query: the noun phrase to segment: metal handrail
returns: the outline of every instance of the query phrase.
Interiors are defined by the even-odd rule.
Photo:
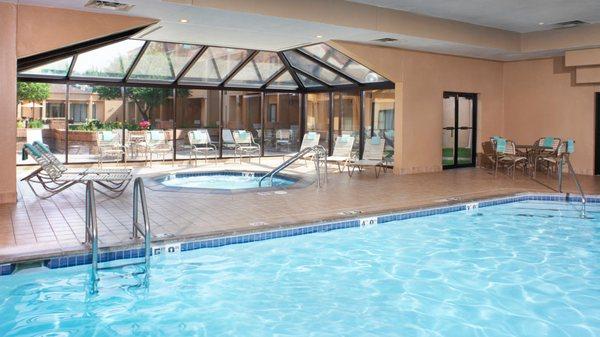
[[[151,246],[151,234],[147,203],[144,186],[142,178],[135,178],[133,196],[133,219],[132,238],[137,238],[141,235],[144,239],[145,274],[147,274],[150,266]],[[98,242],[98,234],[94,185],[93,181],[86,182],[86,219],[85,244],[91,244],[92,253],[91,284],[90,292],[93,294],[98,292],[98,269],[106,269],[111,267],[98,268],[99,247]],[[142,213],[144,223],[142,228],[139,222],[139,206],[141,203]]]
[[[581,214],[581,218],[586,218],[586,209],[587,199],[583,191],[580,183],[576,175],[573,167],[568,153],[563,153],[559,160],[558,177],[559,182],[558,183],[559,187],[558,189],[561,194],[562,192],[562,174],[563,162],[567,163],[569,173],[573,179],[580,194],[581,201],[582,207]]]
[[[133,223],[132,230],[134,239],[139,237],[140,233],[144,239],[145,257],[146,272],[149,270],[151,247],[151,234],[149,217],[144,185],[142,177],[137,177],[134,182],[133,207]],[[142,213],[144,223],[143,229],[140,225],[139,220],[139,209],[138,207],[141,203]]]
[[[260,178],[258,186],[262,188],[262,183],[266,178],[270,178],[271,186],[273,185],[273,179],[275,175],[295,162],[303,157],[307,154],[311,152],[315,153],[314,159],[317,173],[317,184],[320,188],[320,161],[321,157],[326,153],[324,147],[320,145],[315,146],[306,148],[297,153],[289,159],[285,161],[281,164]],[[327,174],[327,166],[325,169],[325,174]],[[325,160],[325,166],[327,163]]]
[[[96,210],[94,182],[90,180],[86,184],[86,197],[85,201],[86,207],[86,215],[85,219],[86,221],[85,244],[91,244],[92,252],[92,266],[90,278],[91,278],[91,292],[96,294],[97,290],[98,278],[97,274],[98,268],[98,234]]]

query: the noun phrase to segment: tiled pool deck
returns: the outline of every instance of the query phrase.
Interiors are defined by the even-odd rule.
[[[219,243],[226,240],[224,236],[233,237],[237,240],[244,240],[243,234],[270,231],[293,226],[396,212],[404,210],[438,206],[527,192],[553,193],[549,187],[521,176],[514,181],[502,175],[494,179],[487,171],[480,169],[461,169],[436,173],[399,176],[384,174],[377,180],[371,172],[355,175],[350,179],[347,174],[331,173],[327,184],[320,189],[313,185],[303,188],[286,190],[282,193],[273,191],[228,194],[172,192],[159,190],[147,190],[154,241],[180,241],[193,242],[191,246],[181,246],[183,250],[199,248],[203,245]],[[19,201],[13,205],[0,205],[0,267],[8,269],[11,265],[1,265],[7,262],[40,259],[51,256],[87,253],[88,249],[81,243],[84,237],[84,186],[77,186],[46,200],[37,199],[25,184],[19,183]],[[97,194],[100,247],[131,247],[137,243],[131,240],[132,196],[130,189],[119,198],[111,199]],[[262,160],[262,165],[225,163],[202,165],[192,169],[205,170],[239,169],[263,171],[279,163],[280,159]],[[136,168],[136,174],[146,176],[188,168],[182,162],[180,166],[156,165],[152,168]],[[580,177],[587,194],[600,194],[600,179],[592,177]],[[310,168],[300,165],[291,168],[292,173],[312,172]],[[575,192],[571,182],[565,182],[565,192]],[[545,183],[555,188],[555,182],[544,178]],[[217,240],[201,240],[215,237],[222,237]],[[60,264],[60,259],[50,263]],[[23,176],[27,170],[18,173]],[[75,257],[72,263],[78,263]]]

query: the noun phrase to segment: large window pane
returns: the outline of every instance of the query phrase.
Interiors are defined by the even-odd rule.
[[[360,95],[358,91],[354,92],[335,93],[333,96],[334,100],[333,105],[333,120],[334,140],[335,142],[336,136],[347,135],[354,137],[353,153],[358,154],[359,148],[360,120]]]
[[[122,144],[123,101],[120,87],[105,86],[71,85],[69,91],[69,102],[70,106],[69,113],[69,162],[96,162],[100,160],[103,162],[120,161],[123,157],[117,152]]]
[[[382,82],[387,80],[384,77],[376,73],[368,68],[353,60],[344,54],[326,44],[318,44],[301,48],[302,50],[334,67],[358,81],[363,83]]]
[[[227,84],[230,86],[239,86],[260,87],[276,73],[283,68],[283,64],[277,54],[273,52],[269,52],[261,51],[234,76]]]
[[[386,141],[384,156],[388,164],[393,166],[394,142],[394,114],[395,94],[393,89],[388,89],[384,90],[379,90],[365,91],[365,117],[365,138],[369,138],[373,136],[378,136]]]
[[[303,136],[299,134],[300,118],[300,105],[299,94],[293,93],[270,93],[265,95],[266,116],[265,117],[265,139],[264,143],[265,149],[265,155],[275,155],[288,153],[298,151]]]
[[[191,68],[184,76],[181,80],[182,83],[191,83],[211,85],[219,85],[231,72],[235,68],[244,60],[248,57],[250,51],[241,49],[209,47],[200,57]]]
[[[154,160],[168,160],[173,158],[173,134],[174,118],[172,89],[157,88],[151,87],[132,87],[126,88],[127,106],[125,145],[128,149],[128,160],[144,160],[152,158]],[[178,95],[185,95],[190,90],[179,90]]]
[[[319,79],[328,84],[333,85],[347,85],[352,83],[344,78],[326,68],[323,67],[314,61],[294,51],[284,51],[285,55],[293,67],[305,72]]]
[[[235,141],[232,135],[237,131],[245,131],[251,134],[254,142],[261,144],[262,127],[261,118],[260,103],[261,97],[260,93],[253,92],[231,91],[223,91],[223,128],[222,132],[223,146],[223,157],[234,157]],[[253,156],[259,155],[256,152]]]
[[[309,88],[323,87],[323,85],[316,81],[302,74],[298,73],[298,76],[304,86],[304,87]]]
[[[285,71],[284,73],[279,76],[272,82],[270,84],[268,87],[270,89],[284,89],[293,90],[298,88],[298,86],[289,72],[290,71]]]
[[[188,133],[197,130],[207,130],[209,135],[211,144],[197,144],[197,146],[212,147],[213,145],[216,150],[208,150],[199,152],[198,158],[203,158],[205,155],[209,157],[214,157],[218,156],[219,135],[220,107],[220,92],[217,90],[203,90],[196,89],[188,90],[188,95],[179,94],[177,97],[177,133],[176,137],[177,155],[178,159],[190,158],[191,152],[191,148],[190,139]]]
[[[87,52],[80,54],[77,58],[73,71],[72,76],[77,77],[108,78],[106,79],[119,79],[123,78],[143,46],[144,41],[136,40],[125,40],[120,42],[109,45]]]
[[[327,149],[328,144],[329,126],[329,93],[315,93],[306,95],[306,133],[311,131],[316,132],[320,135],[319,144],[323,146]]]
[[[18,87],[17,126],[17,164],[35,163],[35,160],[31,157],[26,160],[22,159],[22,149],[24,144],[39,141],[47,145],[50,149],[61,161],[65,162],[66,118],[65,120],[66,108],[66,85],[41,83],[19,82]]]
[[[151,42],[134,69],[130,78],[136,80],[148,80],[173,81],[190,59],[199,51],[200,47],[195,45],[158,42]]]
[[[59,77],[63,77],[67,75],[72,60],[72,56],[67,58],[63,59],[40,66],[21,72],[18,74],[36,75],[55,76]]]

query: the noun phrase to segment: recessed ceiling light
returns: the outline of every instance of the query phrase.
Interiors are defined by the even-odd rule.
[[[321,38],[324,36],[320,35],[316,35],[316,38]]]
[[[179,22],[182,23],[188,23],[188,19],[180,19]]]
[[[539,22],[538,25],[540,25],[540,26],[544,25],[544,22]]]

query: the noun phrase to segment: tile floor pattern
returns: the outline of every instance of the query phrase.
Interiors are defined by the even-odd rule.
[[[285,190],[286,194],[253,192],[229,194],[212,194],[146,190],[149,205],[152,230],[155,240],[197,238],[241,233],[356,216],[342,213],[350,211],[378,214],[405,209],[444,204],[454,201],[491,197],[529,191],[552,192],[556,182],[543,177],[540,183],[519,175],[515,181],[503,175],[493,178],[487,170],[473,168],[412,175],[395,176],[388,172],[376,180],[372,171],[356,174],[350,179],[347,174],[335,173],[331,166],[329,180],[320,190],[314,184],[304,188]],[[0,205],[0,262],[26,260],[84,250],[85,206],[83,185],[73,187],[54,197],[43,200],[36,197],[25,183],[18,183],[19,198],[16,204]],[[100,247],[131,245],[132,198],[130,186],[125,194],[114,200],[96,193]],[[192,169],[203,170],[244,169],[266,170],[279,164],[281,159],[268,158],[258,165],[256,160],[251,164],[216,163],[202,164],[193,168],[188,167],[186,162],[180,162],[174,166],[167,164],[154,164],[152,168],[135,168],[136,175],[147,177],[164,172]],[[600,178],[585,176],[581,178],[586,194],[600,194]],[[311,175],[314,180],[314,168],[300,164],[292,166],[288,172]],[[569,180],[565,185],[565,192],[575,192],[574,186]],[[32,168],[19,169],[19,177],[28,173]]]

